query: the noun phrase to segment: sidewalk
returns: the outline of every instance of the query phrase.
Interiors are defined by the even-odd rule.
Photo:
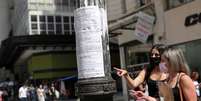
[[[124,98],[121,92],[117,92],[119,93],[114,94],[113,99],[113,101],[124,101]],[[128,100],[131,101],[135,101],[132,99]]]
[[[122,93],[119,92],[119,93],[114,94],[113,99],[113,101],[124,101]]]
[[[122,93],[119,92],[119,93],[114,94],[113,99],[113,101],[124,101]],[[80,101],[79,97],[78,99],[74,99],[62,100],[58,100],[61,101]],[[133,101],[135,100],[131,100],[129,101]]]

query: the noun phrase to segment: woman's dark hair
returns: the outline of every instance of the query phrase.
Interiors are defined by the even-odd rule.
[[[149,61],[149,66],[147,67],[145,79],[146,81],[148,79],[151,73],[155,66],[155,65],[151,63],[152,50],[155,49],[159,51],[160,56],[160,58],[163,53],[168,47],[166,45],[162,44],[156,44],[154,45],[153,45],[149,53],[149,59],[150,63]]]
[[[149,53],[149,58],[150,58],[152,54],[151,54],[153,49],[155,49],[159,51],[160,55],[167,49],[167,46],[163,44],[155,44],[157,45],[153,45]]]

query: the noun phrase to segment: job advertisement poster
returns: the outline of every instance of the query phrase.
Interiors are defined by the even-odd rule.
[[[102,22],[103,18],[101,18],[101,14],[100,9],[96,6],[89,6],[87,7],[83,7],[78,9],[74,12],[75,20],[76,41],[76,46],[78,70],[78,77],[79,79],[95,77],[104,77],[105,75],[104,71],[103,52],[102,41],[101,36],[103,33],[103,26]]]

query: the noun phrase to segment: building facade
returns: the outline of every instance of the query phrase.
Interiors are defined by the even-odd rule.
[[[11,23],[10,14],[12,14],[8,11],[10,11],[10,7],[11,7],[9,4],[9,2],[5,0],[1,0],[0,2],[1,2],[0,6],[1,10],[0,23],[1,23],[0,26],[0,41],[4,40],[5,39],[9,36],[9,34],[11,31]]]
[[[32,0],[20,0],[16,1],[14,0],[14,4],[15,8],[13,12],[14,12],[13,16],[13,24],[18,25],[20,26],[14,26],[14,31],[15,35],[39,35],[43,34],[48,35],[62,34],[62,35],[66,34],[70,34],[70,35],[74,34],[74,30],[73,25],[74,23],[73,12],[76,7],[78,3],[77,2],[78,0]]]
[[[75,34],[73,24],[74,26],[74,21],[73,12],[76,7],[76,0],[38,0],[13,0],[12,18],[12,26],[13,32],[11,37],[21,37],[26,36],[32,38],[33,41],[33,42],[37,40],[37,38],[33,38],[35,36],[41,37],[42,35],[45,39],[38,40],[39,42],[46,39],[51,36],[55,37],[59,36],[62,37],[62,36],[68,40],[66,37],[72,38],[72,42],[71,45],[64,45],[69,43],[61,42],[60,44],[56,38],[51,44],[47,40],[48,45],[43,42],[37,45],[28,45],[25,50],[22,51],[20,57],[14,63],[15,73],[19,74],[19,78],[28,79],[22,77],[27,77],[35,79],[43,79],[48,78],[46,79],[62,77],[73,75],[76,75],[76,66],[75,49],[73,45],[73,40]],[[61,59],[69,61],[69,62],[61,62]],[[20,75],[22,71],[25,72],[24,75]],[[31,42],[30,40],[26,40],[28,41],[23,43]],[[72,58],[69,60],[69,55]],[[72,62],[75,65],[71,65]],[[34,59],[37,58],[37,60]]]
[[[3,34],[2,35],[8,36],[3,39],[2,43],[0,56],[2,57],[0,65],[12,69],[13,73],[17,75],[16,77],[21,80],[32,79],[57,79],[62,77],[75,76],[77,75],[77,68],[76,59],[75,42],[74,19],[73,11],[79,6],[79,0],[14,0],[6,1],[4,0],[8,5],[4,12],[8,12],[7,16],[1,21],[6,21],[7,18],[9,22],[5,22],[11,27],[4,26],[8,29],[3,29],[7,31],[7,35]],[[111,52],[111,56],[118,57],[118,44],[111,44],[111,50],[115,52]],[[119,60],[112,60],[113,65],[119,65]]]
[[[189,67],[190,65],[191,70],[196,70],[200,72],[200,65],[201,65],[199,60],[201,59],[199,55],[197,54],[200,54],[201,47],[200,44],[201,35],[201,31],[200,26],[201,28],[200,20],[201,22],[200,18],[201,6],[200,8],[201,2],[198,0],[184,0],[184,2],[176,3],[173,6],[170,2],[169,6],[170,6],[165,12],[165,25],[166,33],[165,35],[166,39],[166,43],[169,45],[171,45],[179,47],[185,52],[186,57],[188,61]]]
[[[131,0],[121,0],[110,4],[120,3],[121,1],[121,5],[117,7],[117,6],[113,7],[115,8],[121,9],[111,13],[121,13],[120,16],[112,16],[115,19],[109,20],[109,30],[113,37],[111,38],[117,39],[120,46],[121,67],[124,67],[129,70],[135,71],[139,65],[143,66],[145,64],[149,61],[148,58],[148,53],[153,44],[160,43],[173,46],[180,47],[184,52],[191,70],[195,69],[200,71],[200,56],[196,54],[200,54],[200,14],[200,0]],[[137,19],[136,16],[139,12],[143,12],[156,18],[154,22],[155,22],[153,26],[152,35],[150,35],[145,43],[139,41],[135,34],[136,27],[137,23]],[[124,100],[126,101],[128,100],[127,89],[127,85],[124,79],[122,81]],[[114,11],[116,10],[110,9]]]

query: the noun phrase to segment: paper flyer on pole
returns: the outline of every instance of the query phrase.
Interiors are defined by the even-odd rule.
[[[104,70],[103,51],[102,40],[101,36],[103,32],[103,26],[102,22],[101,13],[99,7],[95,6],[90,6],[86,7],[83,7],[78,9],[74,12],[75,20],[76,41],[76,43],[77,61],[78,67],[78,78],[80,79],[85,78],[100,77],[104,77],[105,75]]]

